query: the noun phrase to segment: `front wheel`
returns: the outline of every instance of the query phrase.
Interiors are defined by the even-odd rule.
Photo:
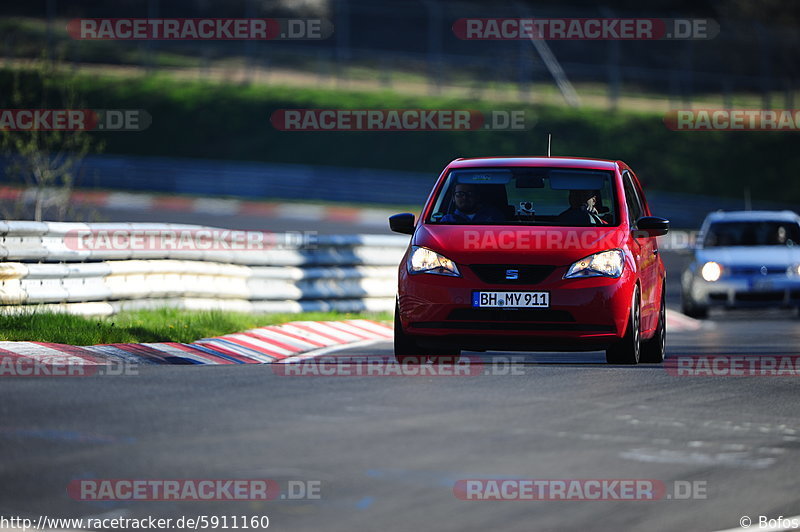
[[[640,302],[638,286],[635,290],[626,331],[625,336],[618,342],[606,350],[606,359],[608,364],[628,364],[633,365],[639,363],[641,346],[640,339]]]
[[[703,319],[708,317],[708,307],[696,304],[689,296],[683,295],[681,309],[682,313],[692,318],[699,319]]]
[[[645,363],[662,363],[665,357],[666,335],[666,319],[665,296],[662,288],[662,293],[660,309],[657,328],[656,332],[652,338],[643,342],[640,355],[640,362]]]
[[[397,362],[401,364],[420,364],[425,362],[427,357],[422,355],[420,349],[415,340],[404,332],[400,321],[399,310],[399,306],[396,304],[394,319],[394,355]]]

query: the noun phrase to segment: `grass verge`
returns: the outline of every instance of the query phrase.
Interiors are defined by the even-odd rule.
[[[154,121],[146,131],[134,133],[94,132],[105,144],[107,153],[130,155],[201,158],[426,172],[433,178],[447,162],[457,157],[534,155],[543,153],[548,133],[552,134],[554,155],[620,159],[633,166],[646,189],[740,198],[747,188],[754,200],[800,201],[800,181],[789,179],[800,164],[795,131],[671,131],[665,126],[663,113],[580,109],[541,105],[507,104],[498,109],[496,103],[478,100],[332,89],[245,85],[179,80],[166,76],[116,78],[78,74],[74,82],[88,109],[146,109]],[[470,109],[489,114],[496,111],[524,111],[530,130],[425,131],[405,132],[365,131],[278,131],[268,120],[277,109]],[[52,102],[64,76],[55,76],[42,87],[29,70],[0,69],[0,87],[11,87],[16,71],[28,107],[38,107],[48,93]],[[187,185],[164,179],[163,190],[173,192]],[[226,189],[221,185],[212,193],[223,194]],[[375,185],[392,187],[391,181]],[[84,185],[103,185],[89,180]]]
[[[259,315],[218,311],[187,311],[165,308],[165,309],[124,312],[111,317],[93,318],[63,314],[39,312],[17,315],[0,315],[0,341],[28,341],[49,342],[76,345],[92,345],[114,343],[173,342],[188,343],[204,338],[239,332],[257,327],[294,321],[307,320],[321,321],[365,318],[379,320],[392,320],[390,313],[359,313],[315,312],[296,314],[269,314]]]

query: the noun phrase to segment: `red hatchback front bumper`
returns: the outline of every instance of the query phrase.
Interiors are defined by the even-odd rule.
[[[605,349],[620,340],[626,332],[635,281],[635,277],[627,267],[619,279],[602,277],[562,279],[568,267],[557,266],[537,285],[487,284],[468,266],[461,267],[462,278],[428,274],[410,274],[401,265],[399,280],[399,298],[400,320],[406,334],[411,335],[424,348],[452,346],[467,350],[539,350],[544,349],[570,351]],[[472,307],[472,295],[473,291],[546,291],[550,293],[550,307],[546,309],[485,309]]]

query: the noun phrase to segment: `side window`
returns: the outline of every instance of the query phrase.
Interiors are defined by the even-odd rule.
[[[631,180],[635,188],[639,201],[641,208],[642,216],[647,216],[649,212],[649,208],[646,197],[640,183],[632,172],[628,172],[631,176]]]
[[[642,216],[644,211],[642,205],[628,171],[624,171],[623,176],[623,183],[626,203],[629,211],[630,223],[632,224]]]

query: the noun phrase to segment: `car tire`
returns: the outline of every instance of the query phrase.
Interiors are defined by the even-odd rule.
[[[397,362],[401,364],[420,364],[425,362],[427,357],[422,354],[417,342],[403,331],[399,313],[399,306],[396,304],[394,319],[394,356]]]
[[[706,306],[698,305],[692,300],[687,296],[683,295],[681,309],[682,313],[692,318],[699,319],[703,319],[708,317],[708,307]]]
[[[665,295],[662,288],[662,294],[657,329],[653,337],[643,342],[641,347],[640,358],[640,363],[662,363],[665,357],[666,335],[666,318]]]
[[[635,287],[634,296],[631,306],[627,328],[625,335],[621,340],[606,350],[606,359],[608,364],[623,364],[634,365],[638,363],[640,359],[641,342],[640,339],[640,300],[638,287]]]

